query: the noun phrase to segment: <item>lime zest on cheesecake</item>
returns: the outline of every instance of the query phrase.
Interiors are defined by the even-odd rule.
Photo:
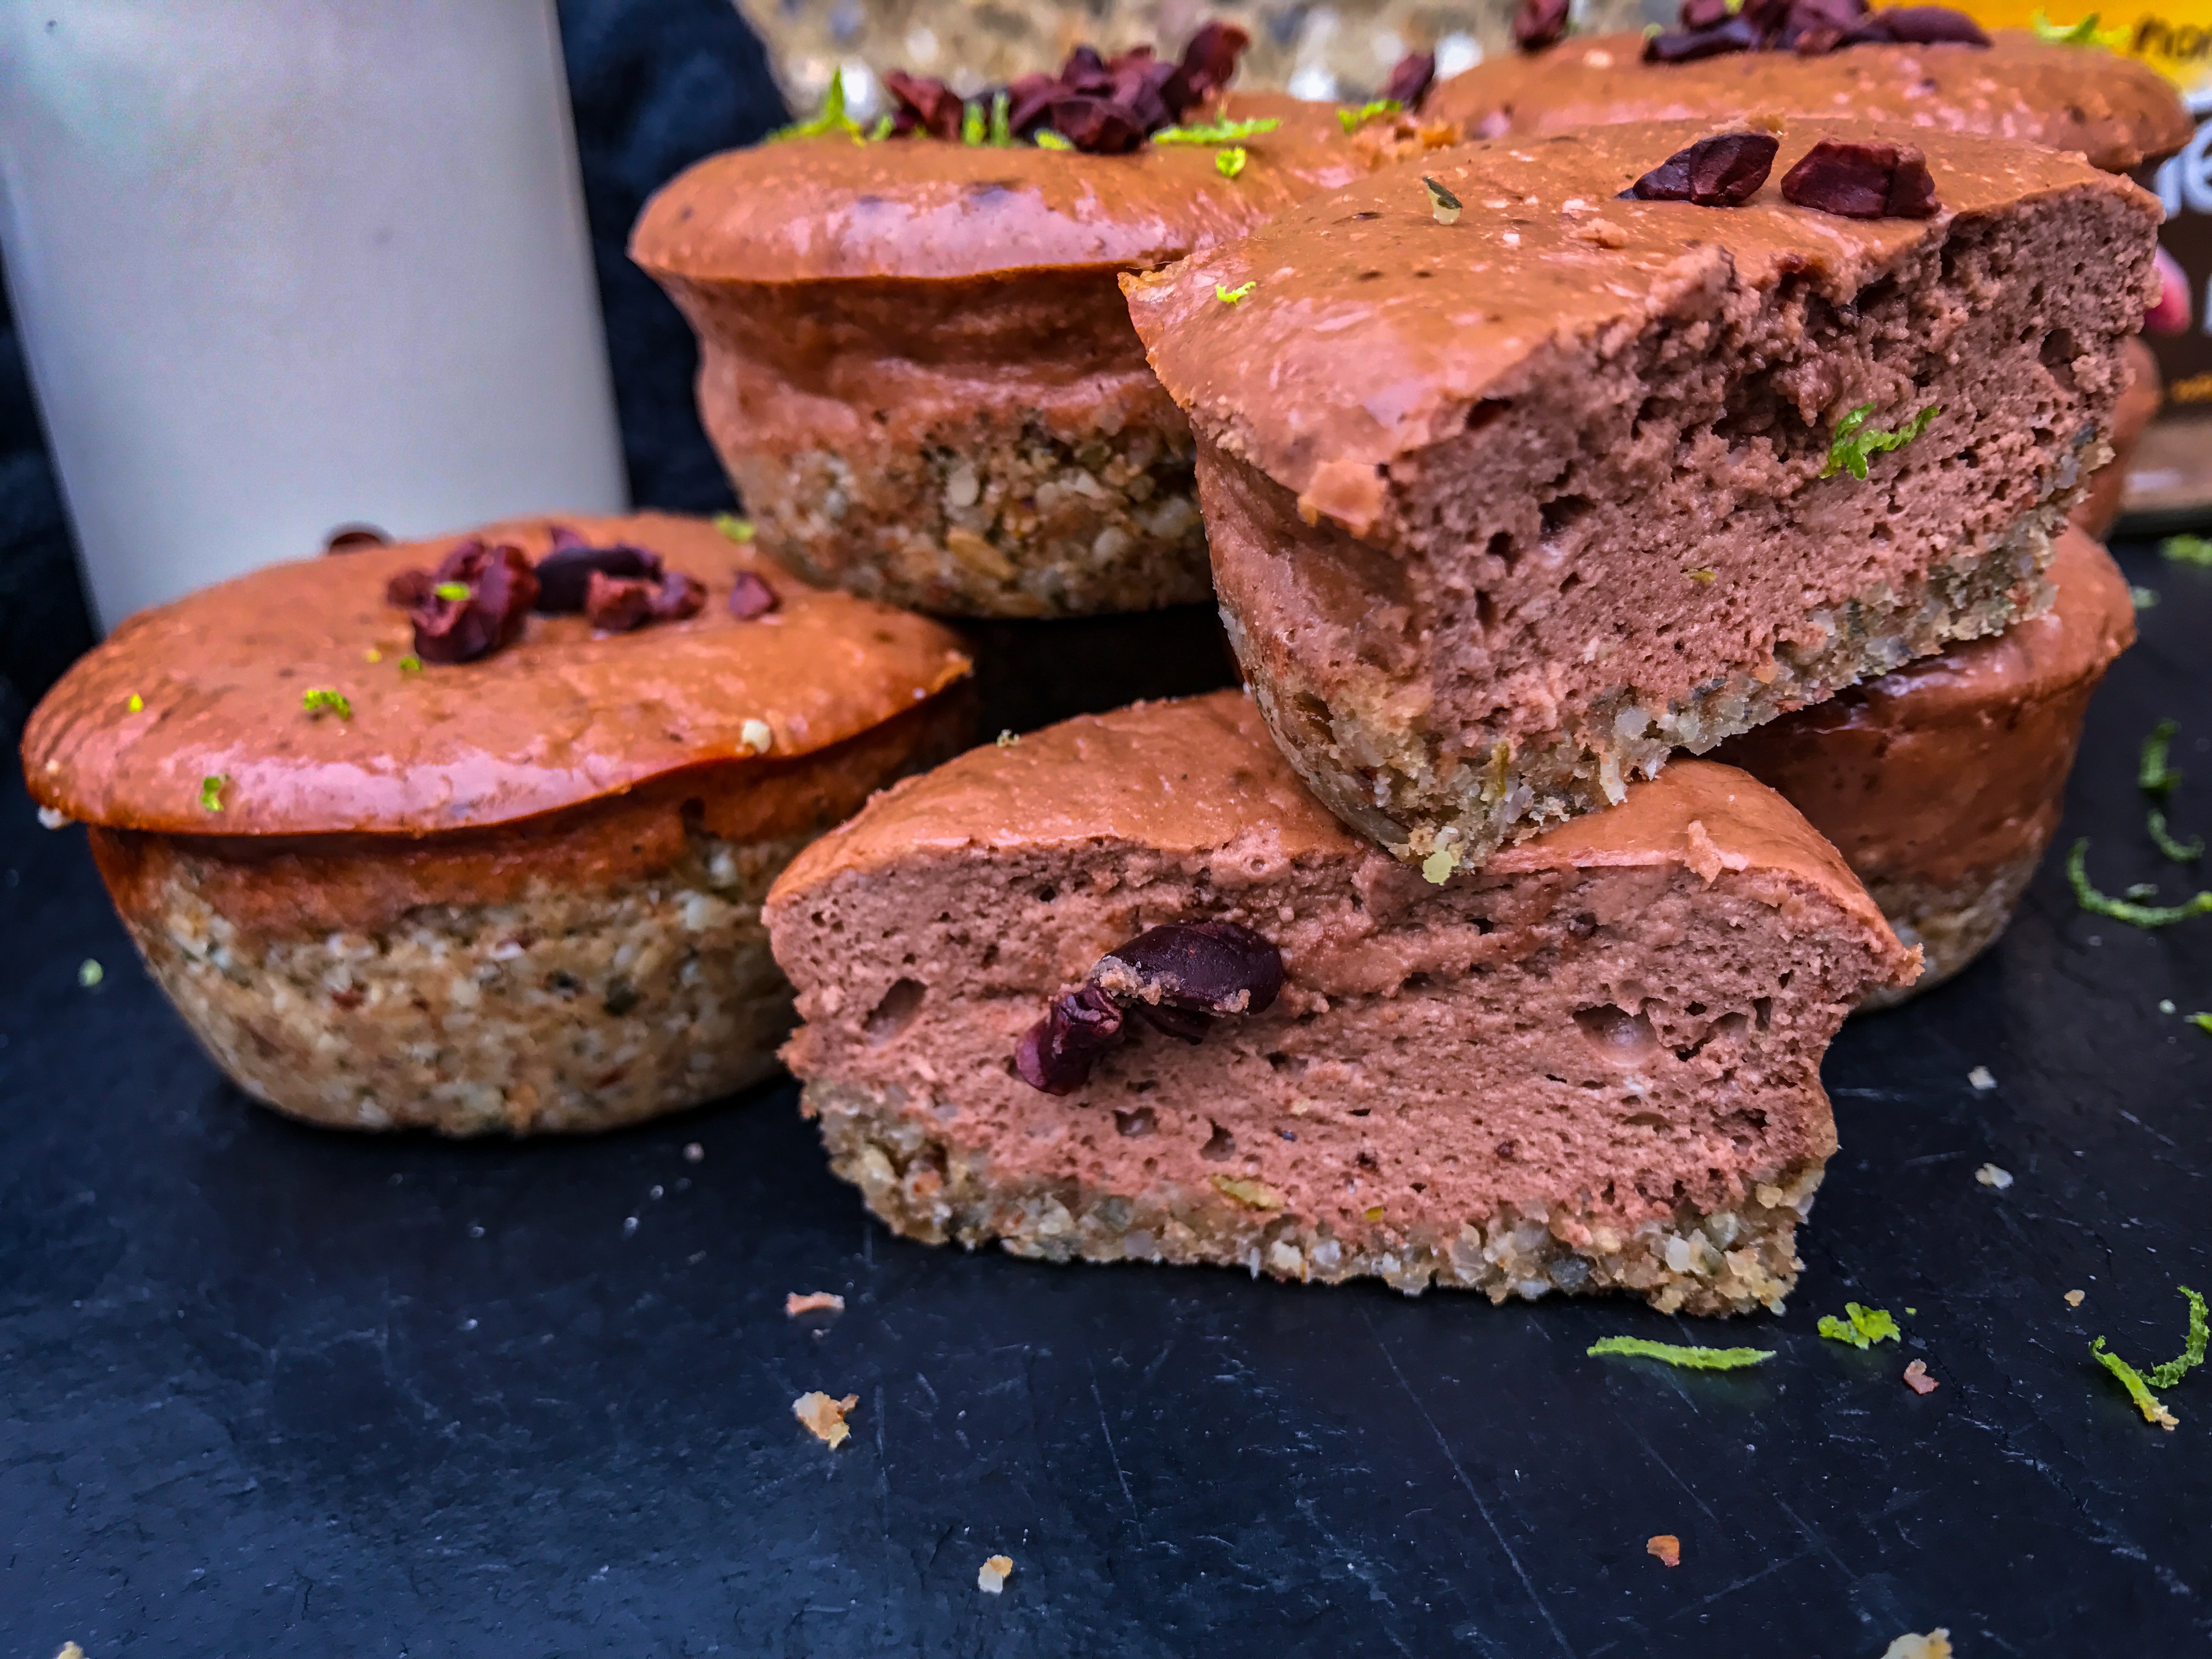
[[[1234,307],[1248,298],[1256,289],[1256,281],[1248,281],[1233,290],[1217,282],[1214,289],[1216,299],[1224,304]]]
[[[199,797],[199,804],[204,811],[213,813],[219,813],[224,810],[221,798],[222,793],[229,781],[228,775],[217,774],[204,776],[202,781]]]
[[[1372,119],[1397,114],[1402,111],[1404,106],[1398,99],[1381,98],[1356,107],[1340,108],[1336,113],[1345,133],[1349,136]]]
[[[1870,402],[1855,407],[1838,420],[1833,430],[1828,457],[1819,477],[1824,480],[1844,471],[1858,480],[1868,478],[1868,462],[1872,455],[1900,448],[1921,435],[1939,410],[1936,405],[1925,406],[1906,425],[1889,432],[1867,426],[1873,405]]]
[[[860,125],[848,115],[842,72],[832,72],[828,83],[823,104],[817,115],[806,121],[789,125],[769,134],[765,142],[779,142],[791,139],[824,136],[842,131],[858,140],[864,137]]]
[[[350,720],[353,712],[349,701],[341,690],[326,688],[309,688],[302,693],[302,708],[312,716],[318,716],[326,712],[334,714],[342,720]]]
[[[1240,146],[1232,146],[1218,151],[1215,156],[1215,167],[1218,173],[1223,177],[1233,179],[1239,176],[1246,166],[1249,157],[1248,150]]]
[[[1278,118],[1257,118],[1245,120],[1225,120],[1207,124],[1164,128],[1151,135],[1150,142],[1156,144],[1233,144],[1276,130],[1281,123]]]
[[[1729,1370],[1754,1366],[1775,1356],[1774,1352],[1747,1347],[1720,1348],[1664,1343],[1640,1338],[1618,1336],[1601,1339],[1587,1351],[1589,1356],[1619,1356],[1653,1359],[1686,1370]]]

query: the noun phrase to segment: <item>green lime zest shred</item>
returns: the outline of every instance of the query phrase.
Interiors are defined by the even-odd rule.
[[[1056,131],[1048,128],[1037,130],[1032,136],[1036,147],[1055,151],[1073,151],[1075,148],[1072,142]]]
[[[351,720],[353,710],[348,697],[340,690],[326,688],[309,688],[302,693],[302,707],[311,716],[318,716],[325,712],[335,714],[341,720]]]
[[[2169,832],[2165,815],[2160,808],[2153,807],[2147,813],[2147,829],[2150,838],[2162,855],[2172,862],[2183,864],[2194,863],[2202,859],[2206,850],[2206,844],[2201,836],[2192,836],[2187,843],[2178,841]]]
[[[213,813],[219,813],[225,810],[220,796],[229,781],[228,775],[217,774],[204,776],[202,781],[199,799],[199,804],[204,811]]]
[[[1233,146],[1218,150],[1215,156],[1216,171],[1224,177],[1233,179],[1238,177],[1244,169],[1249,159],[1248,150],[1240,146]]]
[[[716,516],[714,521],[714,528],[733,543],[743,544],[750,544],[755,539],[756,528],[751,520],[734,514],[724,514]]]
[[[1864,1352],[1881,1340],[1899,1341],[1902,1334],[1893,1316],[1884,1310],[1869,1308],[1854,1301],[1845,1303],[1845,1319],[1823,1315],[1816,1326],[1820,1337],[1849,1345]]]
[[[896,127],[896,119],[892,115],[886,113],[880,116],[866,135],[867,142],[882,142],[888,139],[892,136]]]
[[[986,141],[986,114],[981,102],[972,100],[963,105],[961,130],[961,140],[963,144],[971,147],[981,146]]]
[[[2079,21],[2069,25],[2053,24],[2042,9],[2039,9],[2033,15],[2032,21],[2034,31],[2040,40],[2048,43],[2081,46],[2094,46],[2099,44],[2098,30],[2100,19],[2100,13],[2093,12]]]
[[[2160,602],[2160,597],[2156,590],[2142,586],[2130,586],[2130,592],[2132,607],[2138,611],[2155,607]]]
[[[1371,100],[1362,106],[1340,108],[1336,113],[1346,135],[1351,135],[1370,120],[1397,114],[1402,111],[1404,106],[1399,100],[1382,98]]]
[[[806,121],[792,124],[769,135],[766,143],[845,133],[857,140],[864,137],[857,122],[848,115],[842,73],[833,71],[827,87],[822,107],[816,116]]]
[[[126,698],[126,711],[133,714],[143,711],[144,702],[142,694],[133,692]]]
[[[2156,1399],[2141,1375],[2127,1362],[2105,1349],[2101,1335],[2094,1340],[2091,1348],[2092,1356],[2119,1381],[2147,1421],[2170,1430],[2176,1426],[2179,1419]]]
[[[1011,148],[1014,143],[1010,125],[1010,94],[1003,89],[994,94],[989,111],[989,143],[994,148]]]
[[[2168,562],[2201,568],[2212,568],[2212,540],[2196,534],[2185,533],[2166,538],[2160,544],[2160,556]]]
[[[1678,1345],[1625,1336],[1602,1338],[1587,1351],[1591,1357],[1618,1356],[1653,1359],[1684,1369],[1711,1370],[1730,1370],[1754,1366],[1775,1356],[1774,1352],[1747,1347],[1723,1348]]]
[[[1920,436],[1939,411],[1938,405],[1927,405],[1903,427],[1889,432],[1867,426],[1873,405],[1868,402],[1850,410],[1838,422],[1832,434],[1830,452],[1819,477],[1824,480],[1844,471],[1858,480],[1868,478],[1868,461],[1872,455],[1898,449]]]
[[[1238,305],[1251,295],[1256,290],[1256,281],[1248,281],[1233,290],[1218,283],[1215,286],[1215,295],[1220,302],[1233,307]]]
[[[1150,142],[1154,144],[1191,144],[1202,145],[1237,143],[1276,130],[1281,124],[1277,118],[1255,118],[1164,128],[1151,135]]]
[[[2085,868],[2088,841],[2087,837],[2075,841],[2066,860],[2067,878],[2081,909],[2141,928],[2163,927],[2212,912],[2212,891],[2200,891],[2181,904],[2171,906],[2148,906],[2114,898],[2098,890],[2090,883]]]
[[[2176,1286],[2191,1305],[2184,1353],[2152,1369],[2148,1380],[2152,1387],[2162,1390],[2174,1387],[2190,1370],[2204,1364],[2208,1343],[2208,1310],[2205,1297],[2188,1286]]]
[[[471,590],[466,583],[449,581],[437,584],[432,590],[434,596],[440,599],[457,603],[465,602],[471,598]]]
[[[2154,796],[2164,797],[2180,781],[2183,775],[2167,763],[2171,743],[2179,728],[2172,719],[2160,720],[2142,743],[2138,777],[2139,787]]]
[[[2212,1034],[2212,1012],[2196,1012],[2185,1017],[2186,1022],[2208,1034]]]
[[[399,659],[397,666],[402,674],[420,674],[424,666],[418,656],[410,653]]]

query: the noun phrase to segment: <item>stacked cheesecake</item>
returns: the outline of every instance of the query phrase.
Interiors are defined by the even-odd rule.
[[[2053,554],[2086,472],[2101,462],[2150,274],[2156,204],[2075,157],[1972,138],[1899,147],[1861,124],[1802,119],[1728,131],[1667,123],[1470,146],[1392,167],[1284,211],[1252,234],[1124,283],[1152,368],[1191,424],[1216,588],[1251,692],[1081,720],[900,785],[799,859],[770,896],[768,924],[806,1022],[789,1051],[841,1170],[902,1231],[1048,1255],[1242,1262],[1283,1276],[1462,1285],[1504,1294],[1624,1286],[1672,1310],[1772,1306],[1793,1279],[1792,1233],[1835,1140],[1818,1063],[1846,1012],[1918,969],[1842,859],[1784,799],[1740,770],[1680,758],[1961,641],[2002,635],[2050,610]]]

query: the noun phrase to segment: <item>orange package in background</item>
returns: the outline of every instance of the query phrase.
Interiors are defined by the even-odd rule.
[[[2212,131],[2212,0],[2172,0],[2172,3],[2146,4],[2132,0],[2088,12],[2082,0],[2061,0],[2056,11],[2027,0],[1960,0],[1960,6],[1987,27],[2021,28],[2138,58],[2172,82],[2197,123],[2195,138],[2180,154],[2136,175],[2139,182],[2159,195],[2168,214],[2160,243],[2185,281],[2187,306],[2172,295],[2150,319],[2144,336],[2156,356],[2165,384],[2165,406],[2132,458],[2123,504],[2126,529],[2148,533],[2212,523],[2212,172],[2208,172],[2206,153]]]

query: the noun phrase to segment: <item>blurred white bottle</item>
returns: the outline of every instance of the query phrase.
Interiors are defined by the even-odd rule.
[[[626,489],[552,0],[0,0],[0,235],[17,321],[101,623],[262,563],[315,553],[332,526],[363,520],[405,538],[525,511],[619,512]]]

